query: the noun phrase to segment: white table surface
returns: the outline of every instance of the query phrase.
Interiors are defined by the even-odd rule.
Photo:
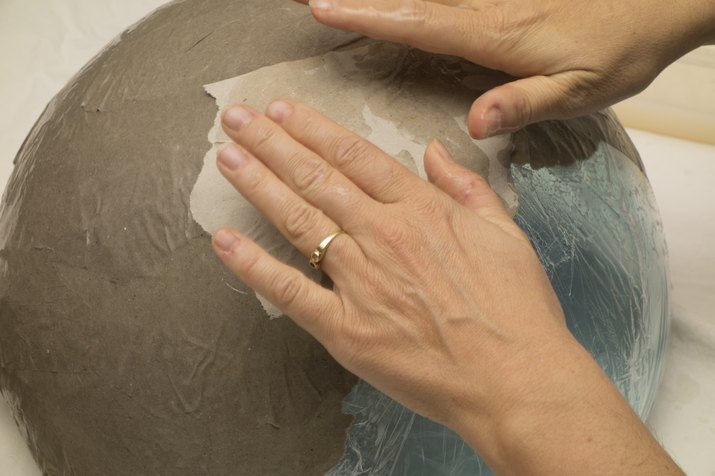
[[[715,316],[715,147],[634,130],[629,131],[643,158],[661,210],[670,251],[673,288],[672,330],[666,358],[666,369],[653,412],[648,422],[660,441],[689,475],[715,476]],[[128,26],[162,4],[166,0],[0,0],[0,155],[0,184],[4,185],[12,170],[12,161],[23,140],[49,100],[100,49]],[[0,475],[31,476],[40,474],[16,427],[4,400],[0,397]]]

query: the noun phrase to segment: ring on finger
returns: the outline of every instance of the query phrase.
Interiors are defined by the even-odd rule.
[[[329,246],[334,239],[341,234],[345,233],[344,230],[339,230],[334,233],[324,238],[312,253],[309,260],[309,264],[311,268],[315,269],[319,269],[322,261],[327,251]]]

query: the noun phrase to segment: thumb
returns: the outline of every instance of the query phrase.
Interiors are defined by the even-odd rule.
[[[515,131],[533,123],[548,119],[573,117],[581,109],[586,109],[588,104],[575,104],[574,88],[570,79],[563,74],[551,76],[535,76],[517,80],[491,89],[478,98],[472,105],[468,119],[469,134],[474,138],[481,139],[507,132]]]
[[[510,218],[500,198],[492,189],[486,180],[481,176],[455,162],[451,155],[441,143],[435,139],[428,146],[425,152],[424,163],[429,181],[447,194],[459,203],[487,219],[501,218]]]

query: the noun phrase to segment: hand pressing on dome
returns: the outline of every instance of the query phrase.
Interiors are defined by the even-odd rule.
[[[499,0],[381,0],[301,0],[309,5],[316,19],[329,26],[361,33],[374,38],[403,43],[431,52],[459,56],[486,67],[506,72],[516,79],[485,93],[474,101],[468,120],[470,134],[476,138],[484,138],[498,133],[512,131],[541,120],[570,118],[603,108],[641,91],[669,64],[696,47],[715,40],[715,3],[711,0],[688,0],[678,3],[643,0],[573,0],[569,1]]]
[[[274,258],[238,231],[225,229],[214,234],[213,243],[217,256],[241,279],[317,338],[340,364],[414,411],[453,428],[500,474],[658,474],[679,471],[590,356],[568,332],[560,304],[528,239],[503,208],[501,201],[482,178],[457,164],[439,142],[432,142],[425,154],[425,166],[430,182],[423,181],[378,148],[307,107],[296,102],[280,101],[270,104],[265,115],[245,106],[232,107],[223,116],[224,129],[234,142],[219,153],[219,170],[289,241],[329,275],[335,287],[328,290]]]

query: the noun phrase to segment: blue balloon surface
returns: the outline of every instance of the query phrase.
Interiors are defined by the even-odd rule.
[[[528,164],[511,166],[514,187],[519,192],[519,206],[516,221],[528,235],[544,266],[564,309],[569,329],[593,356],[639,415],[645,419],[652,406],[661,371],[669,314],[669,284],[666,247],[659,215],[647,178],[635,162],[605,142],[600,142],[590,157],[567,164],[536,168]],[[345,411],[353,415],[355,420],[349,430],[345,456],[329,475],[457,476],[490,475],[491,471],[460,437],[450,430],[413,413],[361,381],[345,401]]]

